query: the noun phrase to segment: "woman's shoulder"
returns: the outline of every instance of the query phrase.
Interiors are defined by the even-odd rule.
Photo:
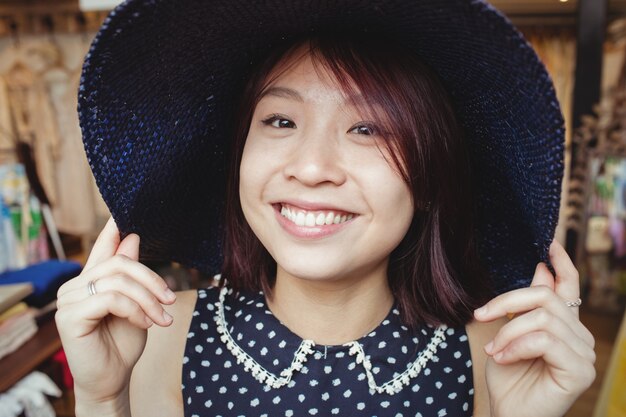
[[[486,384],[485,371],[486,362],[488,357],[484,350],[484,346],[493,339],[498,331],[508,321],[505,317],[491,322],[481,322],[473,320],[465,326],[471,351],[474,387],[474,416],[490,416],[489,396]]]
[[[207,293],[208,289],[176,291],[177,300],[172,305],[166,306],[166,310],[174,319],[171,325],[167,327],[162,327],[154,325],[149,329],[146,345],[142,354],[132,373],[130,391],[131,410],[133,416],[151,416],[156,415],[183,416],[183,409],[181,387],[182,381],[181,372],[185,346],[190,325],[198,298]]]

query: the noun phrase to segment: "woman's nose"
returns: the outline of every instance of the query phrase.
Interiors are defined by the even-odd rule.
[[[342,159],[340,145],[336,138],[329,136],[326,131],[324,134],[314,133],[301,137],[296,148],[291,154],[286,165],[284,167],[284,175],[289,179],[295,179],[308,186],[313,186],[325,183],[331,183],[336,185],[340,185],[346,180],[346,174],[341,163]]]

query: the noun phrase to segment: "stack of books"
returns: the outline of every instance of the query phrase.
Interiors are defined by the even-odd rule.
[[[15,351],[32,337],[36,333],[38,329],[35,318],[37,311],[20,300],[32,293],[33,289],[32,284],[12,284],[10,285],[0,285],[0,359]]]

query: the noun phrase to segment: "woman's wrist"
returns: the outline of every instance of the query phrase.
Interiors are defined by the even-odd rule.
[[[81,394],[79,390],[75,389],[75,411],[76,417],[89,417],[93,416],[110,417],[131,417],[129,394],[129,390],[127,389],[123,390],[119,395],[109,399],[103,400],[91,400],[88,395]]]

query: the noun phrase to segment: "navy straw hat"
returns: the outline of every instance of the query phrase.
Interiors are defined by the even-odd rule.
[[[123,236],[134,231],[141,236],[141,260],[173,260],[210,274],[220,272],[222,260],[221,227],[224,203],[229,120],[252,66],[285,40],[326,30],[345,30],[381,33],[404,44],[437,72],[452,97],[470,147],[473,168],[479,184],[476,194],[480,208],[477,229],[480,253],[492,276],[498,293],[529,285],[537,262],[545,261],[558,219],[563,163],[564,124],[550,77],[527,41],[498,10],[481,0],[353,0],[313,1],[282,0],[266,1],[214,0],[129,0],[111,12],[93,42],[84,63],[79,93],[79,116],[86,153],[100,191]]]

